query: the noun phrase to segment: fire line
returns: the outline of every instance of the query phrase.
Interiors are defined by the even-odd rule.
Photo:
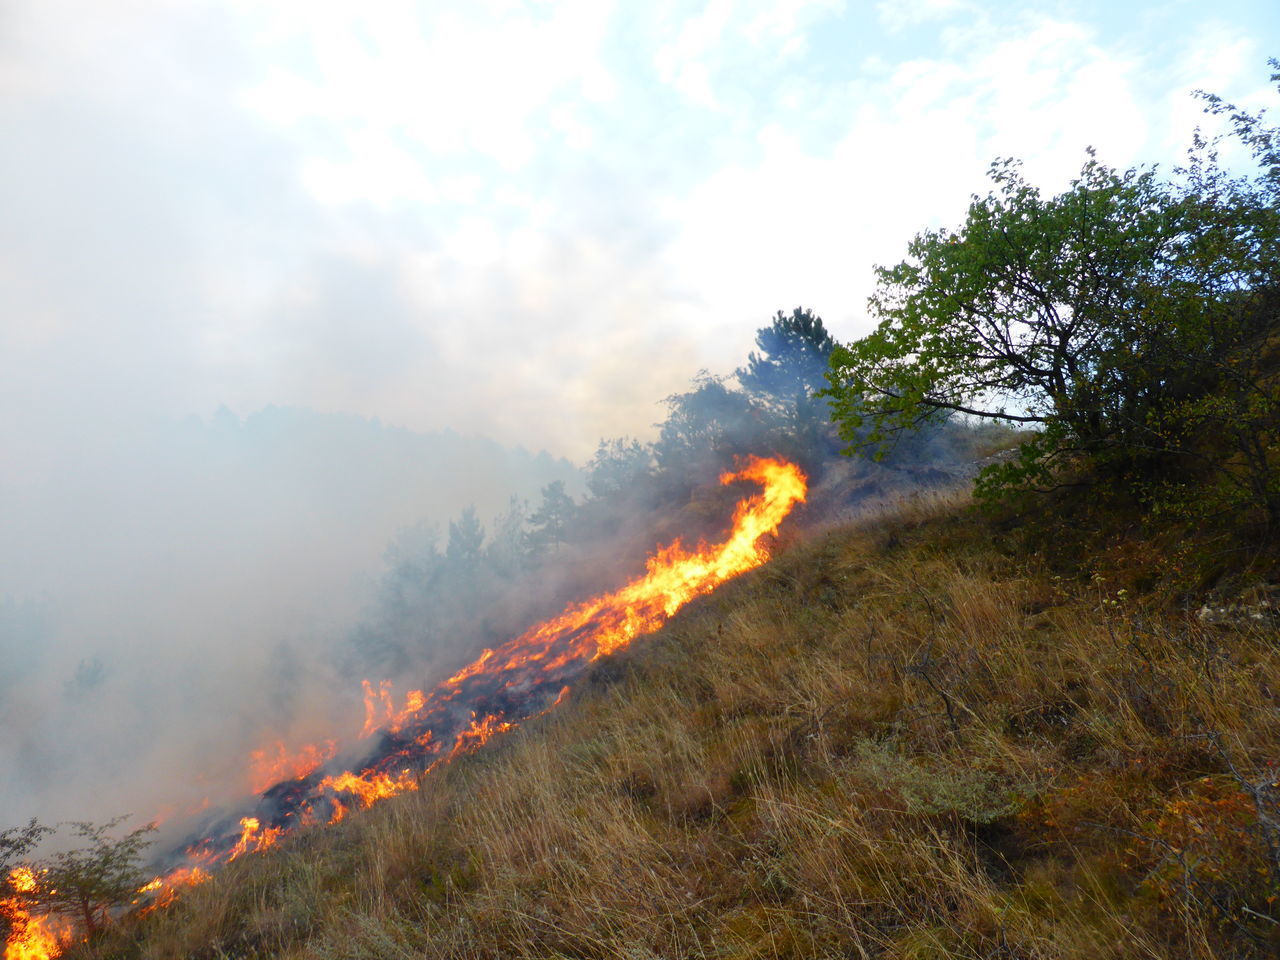
[[[171,902],[179,888],[209,879],[208,868],[269,847],[300,826],[338,822],[352,809],[362,809],[388,797],[418,788],[420,778],[427,772],[562,702],[572,681],[591,662],[627,646],[639,636],[654,631],[684,605],[735,576],[761,565],[769,556],[761,538],[772,534],[807,493],[807,478],[797,466],[784,460],[750,457],[737,470],[720,476],[721,484],[752,481],[763,489],[737,504],[729,537],[720,543],[687,550],[677,540],[648,559],[646,572],[616,591],[568,606],[561,614],[490,650],[428,692],[411,691],[402,710],[394,708],[388,681],[376,687],[365,680],[366,734],[377,740],[363,762],[350,767],[333,760],[333,742],[307,747],[290,759],[278,743],[274,759],[261,750],[254,755],[259,770],[266,762],[288,777],[263,790],[251,809],[225,814],[205,827],[172,861],[174,867],[146,885],[140,892],[153,897],[152,908]],[[36,945],[9,940],[3,960],[48,960],[61,952],[60,940],[52,936]],[[26,928],[35,933],[41,930],[38,922]]]

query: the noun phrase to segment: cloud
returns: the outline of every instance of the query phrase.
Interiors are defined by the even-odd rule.
[[[993,155],[1016,154],[1046,183],[1063,183],[1091,143],[1116,163],[1168,157],[1197,110],[1168,87],[1257,91],[1240,59],[1257,56],[1248,21],[1204,15],[1126,28],[1063,8],[1055,17],[1007,4],[964,14],[939,0],[874,10],[829,0],[723,0],[638,7],[607,3],[304,3],[26,0],[7,6],[0,38],[0,113],[6,141],[0,155],[0,289],[10,320],[0,326],[0,396],[7,405],[59,416],[170,416],[289,403],[375,415],[424,430],[457,424],[585,457],[601,432],[641,434],[654,419],[654,402],[702,366],[723,371],[740,362],[757,324],[801,300],[823,310],[848,336],[858,331],[872,263],[895,259],[914,230],[956,216]],[[629,354],[649,359],[618,387],[611,358]],[[916,28],[890,33],[883,18]]]
[[[1162,111],[1163,89],[1171,83],[1173,70],[1154,64],[1124,43],[1107,44],[1098,29],[1080,22],[1031,15],[1008,21],[976,21],[943,36],[936,53],[884,65],[835,91],[800,88],[796,114],[809,122],[774,118],[743,153],[751,162],[730,163],[670,203],[679,213],[680,229],[666,253],[668,270],[702,295],[689,309],[690,316],[725,318],[717,332],[743,350],[751,329],[743,318],[763,322],[772,310],[802,304],[817,308],[843,339],[865,334],[869,321],[862,306],[874,285],[871,266],[901,260],[911,235],[924,228],[959,222],[971,193],[986,190],[985,168],[998,155],[1022,158],[1029,176],[1049,189],[1062,189],[1081,166],[1087,146],[1097,147],[1103,160],[1118,166],[1169,159],[1171,146],[1187,144],[1192,123]],[[1195,41],[1207,64],[1223,66],[1247,47],[1238,27]],[[1230,86],[1239,80],[1241,67],[1216,74]]]
[[[458,156],[481,156],[504,172],[518,171],[532,160],[545,133],[539,122],[553,103],[602,104],[613,99],[616,83],[598,54],[612,4],[574,2],[541,8],[512,4],[434,6],[396,3],[359,9],[335,3],[301,15],[285,6],[242,5],[245,33],[258,38],[254,56],[270,65],[263,78],[243,92],[241,101],[274,127],[295,131],[307,151],[323,161],[323,199],[366,200],[383,209],[402,202],[438,203],[442,197],[436,175]]]
[[[840,13],[845,7],[843,0],[786,0],[770,3],[759,0],[714,0],[701,9],[677,5],[663,24],[665,37],[652,56],[658,78],[679,92],[694,107],[716,111],[731,110],[730,100],[739,100],[746,70],[758,75],[770,75],[780,65],[803,55],[808,45],[808,34],[816,23]]]
[[[896,32],[904,29],[947,18],[974,8],[963,0],[881,0],[876,6],[876,13],[882,25],[891,32]]]

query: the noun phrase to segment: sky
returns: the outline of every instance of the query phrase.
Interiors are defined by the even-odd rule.
[[[1062,187],[1093,144],[1108,163],[1176,162],[1201,112],[1188,92],[1200,86],[1255,107],[1273,99],[1266,60],[1280,51],[1280,7],[1270,0],[1126,2],[891,0],[561,0],[379,0],[0,0],[0,442],[26,462],[142,419],[208,417],[223,404],[243,416],[273,403],[361,415],[421,432],[450,427],[583,460],[602,436],[648,435],[666,397],[702,369],[729,374],[776,310],[809,305],[843,341],[865,334],[873,264],[898,261],[916,231],[957,222],[995,156],[1021,156],[1035,182]]]

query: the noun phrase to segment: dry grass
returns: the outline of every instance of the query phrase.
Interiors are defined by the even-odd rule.
[[[561,709],[424,781],[421,790],[227,870],[168,910],[79,952],[82,957],[549,958],[1099,958],[1271,956],[1277,948],[1276,869],[1227,761],[1248,776],[1278,759],[1280,650],[1274,628],[1203,624],[1080,577],[1063,580],[1001,540],[994,528],[944,499],[916,501],[798,548],[681,613],[661,634],[598,666]]]

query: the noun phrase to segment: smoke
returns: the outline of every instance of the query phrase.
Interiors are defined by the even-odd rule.
[[[302,409],[270,408],[242,419],[224,409],[210,419],[113,430],[78,444],[30,444],[0,484],[0,744],[0,823],[103,818],[125,812],[147,818],[246,793],[249,752],[273,740],[355,734],[362,721],[359,665],[352,657],[351,635],[376,599],[384,551],[400,529],[443,524],[469,504],[485,517],[557,480],[577,482],[570,463],[450,432],[419,435],[353,416],[325,415]],[[57,458],[37,462],[37,452],[57,448]]]
[[[906,441],[884,465],[846,459],[816,391],[832,344],[819,318],[799,309],[761,330],[747,367],[726,378],[700,372],[685,391],[670,395],[654,441],[605,440],[582,472],[565,461],[449,431],[424,436],[356,416],[272,407],[242,419],[229,411],[174,423],[75,425],[71,435],[12,445],[18,467],[0,480],[0,654],[0,824],[42,819],[169,818],[177,830],[207,804],[212,817],[252,793],[251,751],[336,741],[340,752],[355,747],[364,719],[362,679],[395,681],[394,696],[433,685],[477,656],[576,601],[611,589],[640,573],[655,547],[722,538],[741,492],[720,486],[716,478],[749,455],[780,455],[801,464],[814,483],[810,506],[788,522],[809,525],[929,479],[965,457],[967,431],[947,423]],[[30,423],[12,437],[36,437]]]

